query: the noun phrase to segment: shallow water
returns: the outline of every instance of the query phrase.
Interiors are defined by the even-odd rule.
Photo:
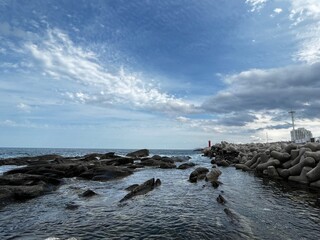
[[[251,174],[236,170],[232,168],[221,168],[222,174],[219,179],[224,184],[215,189],[204,181],[194,184],[187,181],[193,168],[187,170],[146,168],[138,171],[126,178],[108,182],[83,181],[74,179],[66,179],[66,183],[55,192],[23,203],[13,204],[0,210],[1,228],[0,239],[45,239],[51,237],[63,239],[74,237],[78,239],[221,239],[320,239],[320,209],[313,206],[314,201],[318,193],[258,178]],[[127,193],[124,189],[131,184],[143,182],[153,177],[161,179],[162,185],[143,196],[139,196],[119,205],[119,200]],[[192,157],[191,161],[206,167],[211,167],[209,159],[188,151]],[[78,198],[78,194],[89,188],[100,194],[88,199]],[[71,202],[80,206],[77,210],[66,210],[65,205]],[[217,203],[216,198],[220,193],[228,202],[224,205]],[[228,215],[224,212],[224,208],[229,208],[232,214]]]

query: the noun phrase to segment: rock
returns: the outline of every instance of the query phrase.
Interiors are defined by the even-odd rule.
[[[306,175],[309,181],[312,182],[319,180],[320,180],[320,162],[319,162],[316,167],[309,171]]]
[[[217,202],[221,204],[225,204],[226,202],[225,198],[219,194],[219,195],[216,200],[217,200]]]
[[[81,194],[78,195],[81,197],[85,197],[86,198],[91,197],[95,195],[97,195],[97,193],[96,193],[90,189],[87,190]]]
[[[211,162],[211,164],[216,164],[216,160],[214,159],[212,159]]]
[[[217,180],[213,180],[212,179],[211,184],[214,188],[217,188],[221,185],[219,184],[223,184],[219,181]]]
[[[79,208],[79,205],[78,205],[73,202],[69,202],[71,203],[67,203],[65,209],[70,210],[75,210]]]
[[[192,158],[189,156],[174,156],[176,157],[171,157],[172,160],[174,160],[174,162],[184,162],[189,160],[190,159]]]
[[[106,181],[124,177],[128,176],[133,173],[131,169],[121,167],[111,166],[105,166],[99,167],[95,166],[95,167],[79,175],[79,177],[86,179],[89,179],[97,181]]]
[[[128,153],[126,156],[136,158],[145,157],[149,156],[149,150],[147,149],[140,149],[142,150],[138,150],[133,152]]]
[[[138,195],[142,195],[147,193],[148,192],[152,190],[156,187],[160,185],[161,185],[161,183],[160,179],[155,180],[154,178],[148,180],[142,184],[136,187],[129,193],[123,197],[120,201],[121,202],[128,200]]]
[[[208,172],[210,171],[206,168],[203,167],[199,167],[197,168],[190,174],[189,179],[190,182],[197,182],[198,179],[202,178],[202,176]]]
[[[126,191],[132,191],[134,189],[138,186],[140,185],[138,184],[135,184],[131,185],[124,190],[128,190]]]
[[[308,184],[309,182],[308,178],[306,176],[307,172],[308,172],[313,168],[309,167],[303,167],[303,168],[300,175],[298,176],[289,176],[288,180],[291,181],[300,182],[298,183],[304,184]]]
[[[154,166],[159,167],[161,163],[164,163],[160,160],[150,159],[141,159],[141,163],[140,164],[144,166]]]
[[[112,165],[117,166],[129,164],[133,164],[134,162],[135,161],[131,158],[126,158],[120,157],[118,158],[110,159],[100,160],[100,163],[106,165]]]
[[[12,174],[7,174],[3,176],[0,176],[0,185],[22,186],[27,186],[36,185],[43,182],[56,186],[60,185],[63,182],[60,180],[55,178],[44,176],[39,175],[35,175],[19,173],[16,173]]]
[[[159,167],[163,169],[171,169],[176,168],[176,165],[174,163],[166,162],[161,162]]]
[[[184,163],[179,166],[178,165],[178,169],[180,169],[184,170],[195,166],[195,163],[191,162],[187,162],[189,163]]]
[[[151,158],[155,160],[161,160],[163,158],[159,155],[153,155]]]
[[[318,207],[320,207],[320,198],[317,198],[315,202],[315,205]]]
[[[211,182],[214,181],[216,181],[218,178],[222,173],[218,168],[215,168],[213,169],[209,172],[206,174],[206,179]]]

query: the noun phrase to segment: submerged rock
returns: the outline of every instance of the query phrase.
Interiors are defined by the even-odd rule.
[[[91,197],[95,195],[97,195],[97,193],[96,193],[90,189],[87,190],[81,194],[78,195],[81,197],[85,197],[86,198]]]

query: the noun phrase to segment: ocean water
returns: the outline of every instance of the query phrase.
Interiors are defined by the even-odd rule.
[[[197,183],[189,183],[188,178],[194,168],[185,170],[148,168],[136,170],[134,174],[123,179],[106,182],[87,181],[75,179],[65,179],[66,183],[53,193],[25,202],[13,204],[0,209],[0,239],[286,239],[320,239],[320,209],[313,205],[319,192],[284,183],[270,181],[256,177],[252,174],[236,170],[231,168],[221,168],[222,174],[219,179],[223,184],[215,189],[203,180]],[[7,150],[1,149],[2,156],[21,156],[25,154],[34,155],[54,153],[66,156],[82,155],[92,152],[107,152],[112,150],[82,149],[13,149]],[[162,185],[143,196],[139,196],[128,201],[120,204],[119,200],[128,193],[123,189],[134,183],[141,183],[153,177],[161,179]],[[158,154],[171,156],[190,155],[191,161],[200,166],[211,168],[210,160],[193,151],[187,150],[151,150],[151,154]],[[78,194],[89,188],[99,194],[89,199],[80,198]],[[71,202],[80,205],[78,209],[68,210],[64,207]],[[224,205],[219,204],[216,199],[220,193],[228,202]],[[118,154],[125,154],[130,150],[114,150]],[[230,209],[231,214],[227,215],[223,209]]]

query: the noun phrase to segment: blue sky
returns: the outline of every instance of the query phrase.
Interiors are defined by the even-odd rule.
[[[265,142],[267,133],[270,141],[290,140],[290,118],[288,111],[295,109],[297,127],[304,127],[312,131],[315,136],[320,136],[320,80],[320,1],[316,0],[174,0],[158,0],[50,1],[18,1],[0,0],[0,146],[9,147],[159,148],[191,148],[204,146],[210,138],[214,143],[223,140],[234,142]]]

